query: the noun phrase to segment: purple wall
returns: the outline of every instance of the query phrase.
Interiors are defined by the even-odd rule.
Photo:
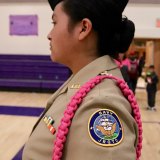
[[[35,88],[40,91],[47,89],[52,91],[57,89],[69,78],[70,74],[70,70],[66,67],[57,63],[53,63],[50,58],[50,56],[40,55],[13,55],[0,54],[0,90],[3,89],[11,89],[13,88],[18,90],[21,88]]]

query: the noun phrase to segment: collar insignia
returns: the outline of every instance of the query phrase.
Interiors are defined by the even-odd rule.
[[[80,84],[72,84],[70,88],[73,89],[79,89],[80,88]]]
[[[100,75],[108,75],[109,74],[108,71],[103,71],[105,72],[101,72]]]
[[[103,75],[101,76],[107,75],[112,76],[112,74],[109,74],[107,70],[105,71],[100,73],[99,75]]]
[[[117,145],[122,141],[123,137],[123,129],[119,118],[112,110],[106,109],[102,109],[100,110],[96,110],[98,111],[94,112],[90,118],[88,125],[88,131],[91,138],[96,144],[103,146],[113,146]]]
[[[43,118],[43,120],[45,123],[50,132],[54,135],[56,131],[56,130],[53,125],[54,123],[54,121],[51,116],[46,116],[46,114]]]

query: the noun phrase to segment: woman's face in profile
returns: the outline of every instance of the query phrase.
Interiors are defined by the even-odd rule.
[[[73,46],[74,46],[76,40],[74,32],[74,27],[71,33],[68,30],[69,20],[69,16],[64,12],[63,7],[63,1],[56,6],[52,16],[53,26],[49,34],[48,35],[48,39],[50,40],[50,44],[51,56],[52,61],[61,63],[67,65],[72,58],[72,53],[76,52],[75,51]]]

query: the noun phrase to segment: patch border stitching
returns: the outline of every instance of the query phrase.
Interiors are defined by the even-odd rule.
[[[101,146],[110,147],[116,146],[121,143],[124,137],[123,138],[124,129],[123,131],[123,126],[120,120],[120,119],[115,112],[109,109],[100,109],[96,111],[90,116],[88,123],[88,132],[90,137],[93,142]],[[103,144],[98,142],[91,136],[90,131],[90,123],[91,119],[95,113],[102,111],[105,111],[103,110],[109,111],[115,114],[117,117],[121,126],[122,137],[121,137],[120,141],[116,142],[118,143],[112,144]]]

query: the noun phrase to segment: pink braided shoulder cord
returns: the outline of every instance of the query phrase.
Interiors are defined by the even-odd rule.
[[[117,83],[117,84],[126,98],[127,98],[130,103],[133,110],[133,115],[138,126],[138,144],[136,150],[137,157],[136,160],[139,160],[141,154],[142,144],[142,123],[139,108],[133,93],[129,88],[125,81],[121,79],[119,79],[110,75],[105,75],[101,76],[97,76],[86,83],[80,88],[72,98],[68,105],[67,106],[66,110],[64,111],[64,115],[62,119],[61,120],[60,126],[58,127],[58,131],[56,137],[56,139],[54,143],[53,154],[52,160],[61,160],[62,155],[62,151],[64,147],[64,146],[71,122],[78,107],[82,102],[84,97],[86,96],[88,92],[103,80],[106,79],[106,78],[115,80]]]

